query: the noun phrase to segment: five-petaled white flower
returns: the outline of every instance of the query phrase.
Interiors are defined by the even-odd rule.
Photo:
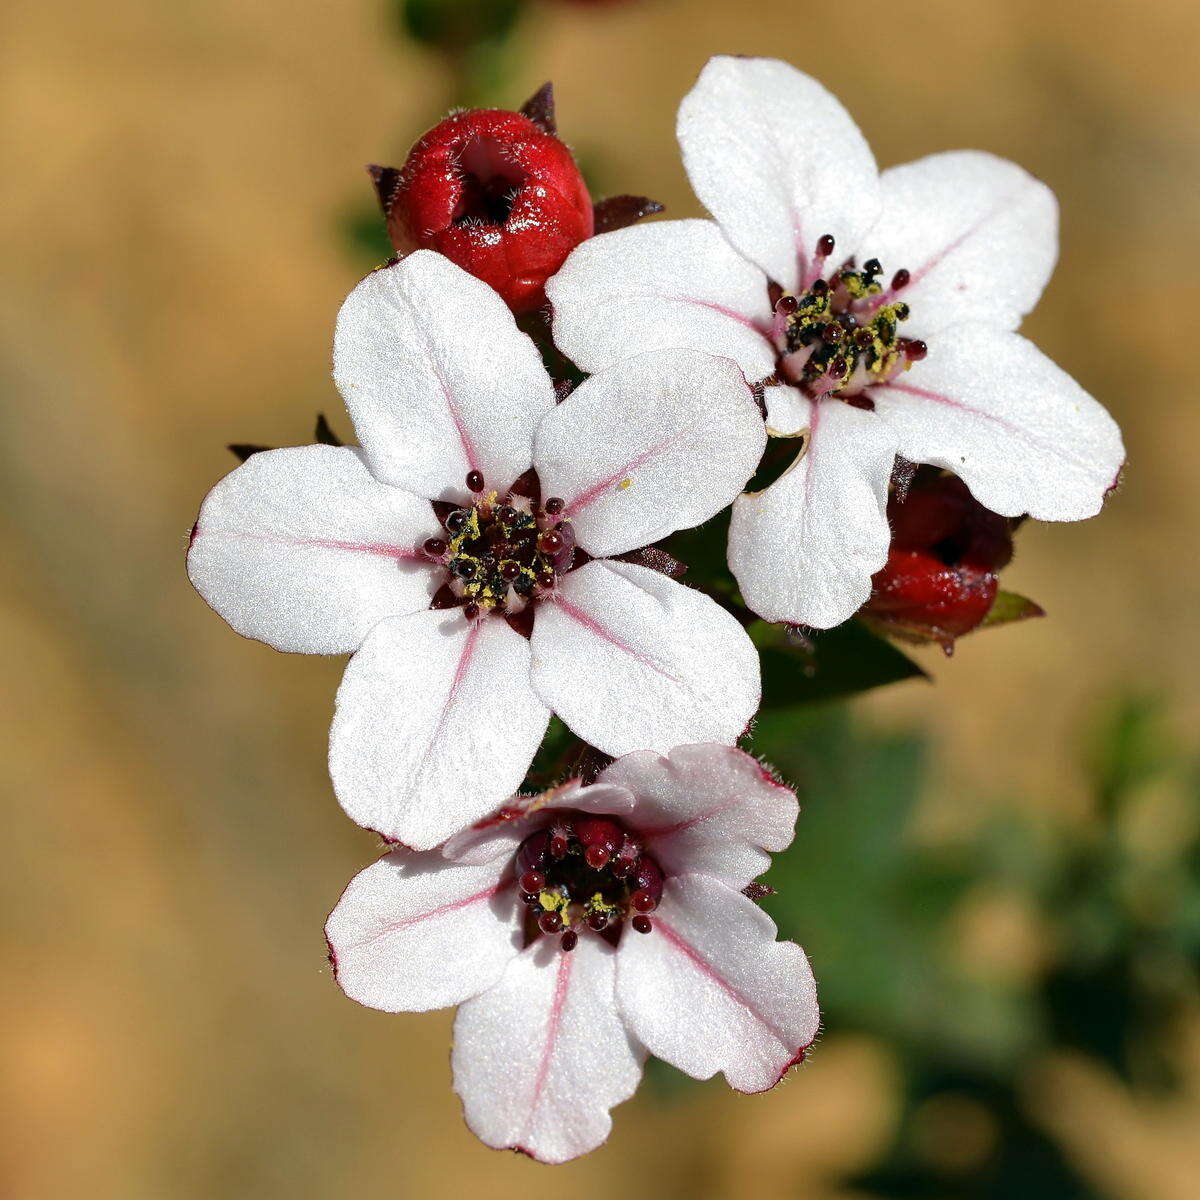
[[[362,449],[316,445],[257,453],[217,485],[204,502],[189,551],[189,574],[201,594],[237,631],[288,652],[355,653],[340,687],[331,735],[330,770],[340,802],[354,820],[408,846],[426,850],[480,818],[518,788],[554,710],[580,738],[610,755],[700,740],[733,743],[748,725],[760,699],[757,652],[737,621],[709,598],[646,567],[614,558],[709,518],[732,501],[752,473],[766,440],[752,395],[735,363],[684,350],[641,355],[587,380],[560,405],[536,349],[496,293],[439,255],[423,250],[362,280],[339,312],[333,374],[355,424]]]
[[[434,852],[393,851],[354,878],[328,920],[326,932],[338,982],[351,998],[384,1011],[423,1011],[459,1004],[451,1063],[470,1129],[490,1147],[519,1149],[544,1162],[564,1162],[601,1144],[611,1128],[610,1108],[635,1092],[647,1051],[702,1079],[721,1071],[732,1086],[747,1093],[767,1090],[802,1056],[819,1029],[813,974],[799,945],[777,941],[774,922],[742,891],[792,839],[797,810],[796,797],[740,750],[707,744],[677,747],[666,758],[644,751],[616,760],[590,788],[572,784],[512,807]]]
[[[961,477],[982,504],[1001,515],[1072,521],[1096,514],[1125,459],[1118,428],[1101,406],[1015,331],[1049,279],[1057,253],[1057,207],[1051,190],[1018,167],[984,152],[960,151],[935,155],[879,173],[865,140],[843,107],[816,82],[779,60],[719,57],[711,60],[680,107],[677,131],[691,185],[716,221],[671,221],[630,228],[581,243],[549,286],[556,341],[584,370],[600,371],[634,349],[693,347],[736,359],[751,381],[765,381],[766,418],[772,435],[806,439],[794,465],[763,492],[741,496],[733,508],[728,560],[750,607],[768,619],[828,628],[846,619],[868,599],[871,574],[884,565],[890,536],[884,507],[895,456],[946,468]]]

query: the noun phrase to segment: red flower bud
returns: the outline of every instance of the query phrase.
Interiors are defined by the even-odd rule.
[[[422,247],[436,250],[495,289],[516,313],[536,310],[545,303],[544,283],[556,272],[572,249],[594,232],[593,206],[584,180],[567,147],[549,131],[553,111],[539,121],[521,113],[499,110],[478,110],[456,113],[427,133],[412,147],[403,169],[371,168],[384,208],[390,240],[400,255]]]

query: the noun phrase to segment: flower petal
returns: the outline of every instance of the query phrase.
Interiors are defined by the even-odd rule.
[[[732,503],[757,466],[767,441],[761,415],[739,368],[729,360],[685,349],[637,355],[590,377],[542,421],[535,440],[534,462],[545,494],[566,500],[564,516],[571,520],[579,544],[593,556],[617,555],[655,542],[678,530],[698,525]]]
[[[732,1087],[744,1092],[764,1091],[775,1085],[815,1039],[820,1021],[813,976],[804,952],[794,943],[776,941],[777,927],[757,905],[729,886],[703,874],[670,877],[647,936],[625,929],[619,949],[616,988],[618,1005],[632,1033],[654,1054],[696,1078],[708,1078],[721,1070]]]
[[[982,151],[958,151],[938,154],[888,170],[882,175],[883,213],[879,224],[864,242],[863,250],[880,259],[889,272],[906,267],[913,277],[900,296],[911,305],[911,316],[902,329],[906,336],[929,337],[950,324],[977,322],[1012,331],[1035,305],[1051,275],[1057,258],[1058,205],[1052,190],[1015,164]]]
[[[513,797],[496,813],[448,840],[441,850],[443,856],[456,862],[477,863],[489,862],[506,854],[514,853],[522,840],[551,820],[556,810],[569,809],[615,815],[628,814],[635,806],[634,798],[625,788],[604,784],[581,786],[578,780],[573,780],[536,795]]]
[[[516,328],[514,317],[496,292],[434,251],[418,251],[396,264],[373,272],[360,282],[344,303],[336,320],[333,377],[346,403],[372,471],[380,479],[431,499],[462,500],[468,471],[480,470],[488,487],[502,491],[531,464],[532,438],[538,422],[554,405],[553,389],[533,342]]]
[[[330,771],[339,802],[355,822],[416,849],[430,849],[491,811],[518,787],[545,732],[550,714],[529,686],[529,644],[500,618],[487,617],[470,625],[458,612],[430,611],[383,622],[374,629],[349,665],[340,688],[330,738]]]
[[[650,752],[633,753],[616,760],[600,774],[598,783],[619,785],[636,796],[636,806],[629,817],[649,851],[669,875],[701,871],[739,890],[770,867],[769,851],[780,852],[791,843],[799,808],[794,792],[774,780],[757,760],[738,749],[710,744],[678,746],[664,757]]]
[[[692,187],[732,245],[788,291],[795,292],[823,234],[834,235],[839,260],[857,250],[860,237],[876,220],[879,210],[878,174],[873,156],[857,126],[838,100],[815,80],[778,59],[720,56],[711,58],[678,110],[677,134]]]
[[[388,1012],[414,1012],[453,1006],[481,993],[501,977],[508,963],[520,952],[523,908],[506,863],[469,867],[446,862],[439,854],[398,850],[387,855],[359,873],[348,886],[327,921],[325,931],[338,983],[348,996],[362,1004]]]
[[[539,606],[531,642],[533,686],[541,698],[584,740],[611,756],[645,748],[663,752],[678,744],[699,741],[733,743],[745,729],[761,697],[757,651],[738,622],[711,599],[645,567],[609,560],[597,560],[569,573],[560,581],[555,600]]]
[[[554,338],[557,345],[585,371],[596,372],[634,353],[667,348],[685,348],[734,359],[751,380],[763,379],[774,371],[776,352],[767,334],[772,316],[765,276],[727,243],[714,223],[700,220],[678,220],[639,225],[586,240],[575,249],[546,289],[554,311]]]
[[[1077,520],[1097,514],[1125,459],[1120,430],[1103,407],[1021,335],[974,324],[947,330],[931,348],[928,358],[888,385],[870,390],[879,416],[897,433],[899,453],[913,460],[943,467],[960,476],[980,503],[1005,517],[1027,513],[1038,520]]]
[[[765,619],[828,629],[849,618],[870,595],[870,577],[886,560],[890,534],[885,513],[888,485],[896,451],[896,437],[876,415],[832,399],[812,404],[807,444],[793,465],[763,492],[742,495],[734,504],[729,539],[729,563],[749,607]]]
[[[202,596],[238,632],[288,652],[341,653],[356,649],[371,628],[384,617],[411,613],[428,606],[434,578],[419,550],[421,543],[440,528],[429,502],[374,480],[356,449],[316,445],[258,452],[211,489],[202,506],[188,554],[188,576]]]
[[[605,941],[585,932],[574,952],[562,953],[556,939],[540,938],[511,963],[498,984],[460,1008],[455,1024],[453,1056],[454,1086],[462,1100],[467,1124],[484,1143],[497,1149],[517,1149],[544,1163],[562,1163],[597,1147],[608,1137],[612,1123],[609,1109],[632,1095],[639,1083],[644,1052],[631,1041],[616,1010],[613,989],[615,954]]]

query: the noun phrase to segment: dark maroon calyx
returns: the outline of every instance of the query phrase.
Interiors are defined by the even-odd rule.
[[[616,932],[627,919],[639,932],[650,932],[652,925],[648,916],[661,903],[664,875],[657,862],[644,851],[637,837],[614,818],[566,811],[545,828],[527,837],[516,850],[515,867],[518,884],[537,930],[548,935],[562,934],[562,950],[572,950],[585,930],[597,933]]]
[[[470,620],[490,611],[512,617],[523,612],[528,605],[554,589],[558,576],[572,567],[575,551],[574,530],[563,514],[565,502],[553,496],[540,505],[536,480],[530,485],[526,475],[503,496],[488,490],[481,472],[472,469],[465,480],[473,502],[460,508],[445,506],[441,517],[446,536],[427,539],[421,551],[446,569],[446,580],[434,596],[433,608],[462,606]]]

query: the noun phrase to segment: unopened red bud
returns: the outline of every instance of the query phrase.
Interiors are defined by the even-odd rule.
[[[536,310],[545,303],[544,286],[576,245],[593,234],[593,207],[585,182],[566,145],[522,113],[491,109],[457,112],[418,140],[385,200],[388,232],[393,245],[401,255],[419,248],[434,249],[495,289],[516,313]]]

